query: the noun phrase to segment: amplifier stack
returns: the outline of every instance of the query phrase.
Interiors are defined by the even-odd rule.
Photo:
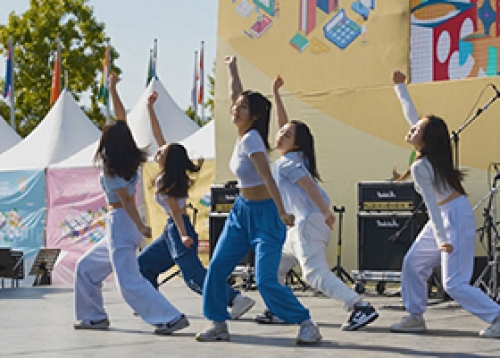
[[[211,188],[211,211],[209,214],[209,256],[211,257],[223,228],[224,228],[225,222],[239,193],[239,190],[236,186],[236,182],[231,181],[223,185],[213,185]],[[245,266],[247,265],[254,266],[254,254],[252,250],[239,264]]]
[[[419,232],[427,220],[427,214],[425,208],[421,203],[422,199],[414,188],[413,182],[379,181],[381,182],[358,182],[358,271],[353,271],[351,276],[360,281],[380,281],[377,290],[381,294],[385,288],[385,281],[400,281],[403,258]]]

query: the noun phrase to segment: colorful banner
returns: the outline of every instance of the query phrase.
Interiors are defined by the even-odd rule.
[[[443,0],[417,1],[413,0],[411,6],[411,81],[415,83],[461,79],[475,77],[498,76],[500,40],[500,3],[496,0],[479,0],[457,1]]]
[[[104,237],[105,232],[106,208],[104,193],[99,183],[99,168],[67,168],[63,169],[47,169],[47,194],[48,210],[47,215],[46,248],[61,248],[60,256],[52,274],[52,284],[72,284],[76,262],[87,250]]]
[[[45,178],[44,171],[27,170],[25,171],[14,171],[2,172],[0,182],[0,246],[15,249],[23,252],[24,256],[24,269],[25,277],[27,277],[32,264],[39,249],[44,243],[45,212],[46,208],[45,199]]]

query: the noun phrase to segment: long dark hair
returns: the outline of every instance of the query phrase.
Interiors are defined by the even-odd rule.
[[[128,181],[135,175],[139,166],[147,160],[147,150],[138,148],[134,140],[131,132],[127,124],[123,119],[116,121],[112,121],[104,126],[98,147],[94,157],[95,164],[102,164],[104,171],[107,176],[118,176]]]
[[[317,168],[316,163],[314,142],[314,138],[308,126],[304,122],[297,120],[292,120],[289,122],[295,126],[295,140],[294,144],[296,147],[295,151],[301,151],[304,155],[306,159],[306,166],[312,177],[319,181],[321,181]]]
[[[159,184],[157,190],[158,193],[165,194],[175,198],[182,198],[187,197],[189,188],[194,184],[194,180],[187,173],[196,173],[200,171],[203,163],[203,159],[198,160],[198,164],[196,164],[190,159],[184,146],[177,143],[170,143],[165,150],[164,161],[162,164],[163,169],[158,175]]]
[[[270,114],[272,104],[269,100],[260,93],[249,90],[241,92],[240,96],[245,96],[248,102],[250,117],[256,117],[256,119],[253,123],[250,129],[255,129],[260,135],[265,145],[268,150],[270,149],[270,145],[268,139],[269,132]]]
[[[461,194],[465,195],[466,193],[461,181],[463,180],[463,172],[454,168],[453,164],[451,144],[449,131],[447,126],[443,119],[432,114],[425,116],[429,120],[424,128],[423,139],[424,145],[420,151],[421,155],[427,157],[433,168],[435,174],[434,183],[438,190],[444,182]]]

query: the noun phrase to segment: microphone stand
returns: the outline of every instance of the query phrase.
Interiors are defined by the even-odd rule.
[[[459,134],[470,124],[493,104],[500,96],[500,92],[494,84],[490,84],[495,91],[495,96],[485,105],[477,110],[475,114],[470,118],[461,126],[457,130],[452,132],[451,138],[454,144],[455,158],[455,168],[459,170]]]

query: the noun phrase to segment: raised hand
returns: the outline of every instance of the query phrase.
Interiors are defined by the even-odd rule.
[[[406,75],[402,72],[398,70],[395,70],[393,73],[392,77],[394,85],[395,84],[399,84],[404,83],[406,79]]]
[[[228,66],[232,66],[236,65],[236,57],[233,55],[227,55],[226,57],[225,55],[224,61]]]
[[[109,86],[112,87],[116,87],[116,85],[120,80],[115,72],[113,72],[108,76]]]
[[[150,94],[147,100],[147,104],[148,106],[152,106],[156,101],[157,100],[159,95],[158,94],[155,90],[154,92]]]
[[[277,92],[284,84],[283,78],[279,75],[277,75],[274,80],[273,83],[272,88],[274,92]]]

